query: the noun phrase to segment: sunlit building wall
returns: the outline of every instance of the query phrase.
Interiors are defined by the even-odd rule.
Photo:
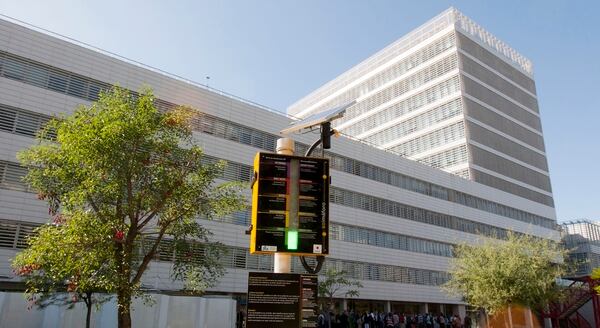
[[[288,114],[297,117],[304,117],[356,99],[356,104],[349,108],[343,118],[334,122],[334,127],[347,135],[404,157],[489,186],[550,206],[554,206],[531,61],[454,8],[450,8],[298,101],[288,108]]]
[[[476,242],[481,235],[503,239],[510,230],[558,240],[555,209],[549,204],[506,190],[463,178],[466,174],[450,174],[466,168],[477,170],[462,160],[455,163],[457,170],[442,170],[375,147],[368,143],[342,137],[333,139],[332,149],[325,154],[331,161],[332,176],[331,199],[331,253],[325,265],[344,270],[364,284],[359,297],[339,302],[360,309],[367,307],[380,310],[464,312],[464,305],[459,298],[450,297],[439,287],[450,278],[447,272],[453,246],[461,242]],[[117,84],[134,92],[146,84],[154,89],[160,109],[168,109],[177,104],[190,105],[200,112],[194,123],[194,138],[204,150],[209,160],[225,160],[228,165],[220,181],[251,181],[253,155],[259,151],[275,152],[275,144],[281,130],[293,121],[286,115],[251,102],[94,48],[17,22],[0,19],[0,290],[19,290],[22,286],[10,267],[10,259],[26,246],[26,239],[36,227],[49,221],[47,206],[21,180],[26,172],[16,159],[16,152],[34,144],[34,133],[53,116],[72,113],[78,105],[87,105],[96,100],[100,91]],[[454,120],[448,131],[465,135],[451,141],[467,139],[468,128],[454,130],[457,123],[465,127],[473,122],[465,114],[469,109],[463,90],[459,66],[461,54],[455,44],[462,37],[455,31],[457,23],[448,18],[458,14],[450,10],[426,25],[436,27],[423,35],[423,39],[437,33],[440,37],[431,40],[444,53],[437,58],[452,69],[439,84],[430,84],[436,103],[422,110],[423,115],[433,110]],[[247,230],[249,223],[248,213],[243,212],[213,221],[198,218],[230,250],[222,261],[228,272],[208,293],[243,299],[246,292],[248,271],[273,271],[273,256],[249,255]],[[142,280],[144,288],[158,292],[179,293],[183,285],[170,280],[172,254],[161,251]],[[316,134],[293,135],[299,154],[317,138]],[[526,68],[511,63],[507,68],[519,76],[529,76]],[[437,143],[443,153],[465,146],[465,142],[455,147]],[[294,259],[293,272],[303,272],[301,265]],[[350,111],[340,124],[358,116]],[[414,116],[427,122],[430,116]],[[459,148],[457,157],[465,157]]]

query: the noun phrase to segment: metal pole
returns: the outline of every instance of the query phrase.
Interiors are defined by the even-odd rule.
[[[274,253],[274,273],[291,273],[291,254]],[[290,155],[294,155],[295,145],[293,140],[289,138],[281,138],[277,140],[276,152],[279,154]]]

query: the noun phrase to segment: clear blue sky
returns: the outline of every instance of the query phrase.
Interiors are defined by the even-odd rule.
[[[258,1],[192,0],[160,1],[0,0],[0,13],[7,15],[201,83],[209,75],[211,86],[282,111],[290,104],[451,6],[455,7],[533,61],[554,195],[559,221],[583,218],[600,220],[600,46],[599,1],[359,1],[342,0],[336,1]]]

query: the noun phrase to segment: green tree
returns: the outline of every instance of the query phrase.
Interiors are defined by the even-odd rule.
[[[451,262],[449,273],[452,277],[444,286],[448,293],[455,296],[464,297],[467,303],[478,308],[482,308],[491,314],[513,304],[540,310],[552,300],[558,296],[558,289],[555,281],[565,273],[564,260],[565,252],[558,243],[551,240],[509,232],[505,241],[487,238],[482,240],[477,245],[460,244],[455,247],[454,252],[455,257]]]
[[[117,87],[108,92],[101,94],[99,100],[89,106],[81,106],[70,116],[51,121],[39,138],[39,143],[18,154],[19,160],[30,169],[26,180],[49,204],[52,212],[73,213],[87,213],[109,231],[101,230],[104,237],[110,236],[111,269],[116,272],[110,284],[117,296],[119,327],[131,327],[131,297],[143,296],[141,278],[159,252],[173,254],[174,267],[172,274],[174,279],[184,280],[186,289],[192,292],[200,292],[214,283],[224,271],[215,258],[219,253],[220,248],[209,242],[210,233],[198,223],[197,218],[211,218],[242,209],[244,205],[239,184],[216,184],[214,180],[222,174],[223,162],[213,163],[204,159],[201,149],[194,144],[190,124],[196,112],[188,107],[179,107],[163,113],[157,110],[152,92],[147,89],[138,95],[133,95]],[[55,135],[54,141],[47,141],[48,135]]]
[[[17,255],[13,262],[14,272],[24,278],[27,286],[26,293],[30,306],[37,306],[43,308],[49,305],[65,305],[71,308],[78,302],[83,302],[87,307],[86,320],[86,328],[90,325],[91,312],[93,303],[98,305],[110,299],[108,295],[98,293],[111,293],[114,289],[114,278],[115,272],[113,263],[114,259],[112,255],[114,253],[110,227],[97,220],[88,213],[70,213],[68,220],[65,215],[59,214],[55,215],[53,222],[36,229],[36,234],[28,239],[29,247]]]
[[[600,267],[593,269],[591,276],[592,279],[600,280]],[[600,293],[600,284],[594,287],[594,288],[599,295]]]
[[[359,289],[363,287],[360,281],[351,279],[347,277],[347,272],[343,270],[338,270],[334,268],[327,268],[324,275],[319,277],[319,283],[318,288],[319,298],[325,299],[329,308],[333,307],[333,299],[336,297],[359,297]]]

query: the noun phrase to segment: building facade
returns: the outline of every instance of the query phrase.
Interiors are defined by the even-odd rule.
[[[574,271],[571,275],[577,277],[591,275],[593,269],[600,267],[600,223],[587,220],[578,220],[561,223],[563,234],[562,239],[566,249],[570,250],[569,258],[573,266]]]
[[[551,305],[548,318],[575,318],[579,320],[581,326],[600,327],[600,298],[594,288],[600,285],[600,283],[591,279],[592,271],[600,266],[600,223],[589,220],[575,220],[561,223],[562,237],[562,242],[568,253],[567,262],[568,271],[561,283],[572,288],[566,294],[560,306]],[[555,326],[557,321],[554,319]]]
[[[426,165],[371,146],[367,143],[343,137],[332,139],[332,149],[324,154],[331,159],[332,178],[331,197],[330,255],[325,265],[345,270],[364,285],[358,298],[339,302],[357,309],[394,310],[411,313],[426,312],[464,313],[465,308],[460,299],[449,297],[439,288],[449,277],[447,271],[454,244],[476,242],[481,235],[502,239],[509,230],[558,240],[555,210],[550,202],[543,202],[491,183],[477,182],[477,166],[458,161],[449,170],[450,165]],[[20,179],[27,173],[15,158],[17,152],[33,144],[35,132],[54,115],[71,113],[79,104],[87,105],[97,99],[99,91],[117,84],[134,92],[146,84],[154,89],[158,106],[167,109],[177,104],[190,105],[200,112],[194,123],[194,139],[204,150],[208,159],[222,159],[228,163],[221,180],[251,181],[253,156],[259,151],[274,152],[279,131],[293,122],[290,116],[117,56],[14,21],[0,20],[0,288],[5,291],[16,289],[18,282],[10,267],[11,258],[26,245],[26,239],[37,226],[48,222],[47,207]],[[245,232],[249,224],[249,214],[244,212],[211,221],[198,218],[230,250],[222,260],[228,272],[208,293],[243,300],[249,271],[273,271],[273,256],[248,254],[249,239]],[[445,83],[431,85],[440,96],[422,112],[433,116],[415,116],[419,122],[452,112],[455,123],[462,122],[458,134],[464,134],[471,121],[467,115],[469,99],[480,108],[487,108],[487,102],[478,102],[466,96],[461,88],[456,42],[463,37],[456,30],[456,23],[446,24],[423,35],[440,35],[431,44],[444,53],[440,59],[452,67]],[[161,253],[142,280],[144,287],[152,291],[175,293],[183,286],[170,280],[171,254]],[[538,129],[497,109],[485,112],[486,117],[472,116],[486,122],[487,115],[505,125],[494,125],[494,130],[505,129],[503,138],[521,146],[534,156],[541,153],[532,150],[508,128],[512,127],[542,140]],[[504,69],[531,84],[518,87],[511,83],[506,84],[531,97],[533,82],[527,69],[494,56],[498,63],[486,63]],[[496,94],[513,110],[539,123],[539,116]],[[316,134],[294,135],[299,152],[316,139]],[[463,155],[465,140],[453,147],[433,142],[426,152],[440,146],[442,155],[456,148]],[[302,265],[295,259],[292,266],[293,272],[303,272]],[[489,127],[481,131],[481,143],[486,144]],[[450,174],[434,167],[440,167],[452,173],[467,169],[468,173]],[[31,314],[27,317],[33,327],[38,318]],[[475,41],[471,46],[480,51],[487,51]],[[349,111],[344,123],[358,116]],[[305,103],[294,108],[308,107],[313,104]],[[443,155],[445,163],[451,155]]]
[[[444,12],[290,106],[287,113],[297,117],[303,117],[353,100],[357,103],[349,108],[343,118],[334,122],[334,127],[347,135],[416,161],[549,206],[553,206],[552,195],[532,66],[531,62],[454,8],[450,8]]]

